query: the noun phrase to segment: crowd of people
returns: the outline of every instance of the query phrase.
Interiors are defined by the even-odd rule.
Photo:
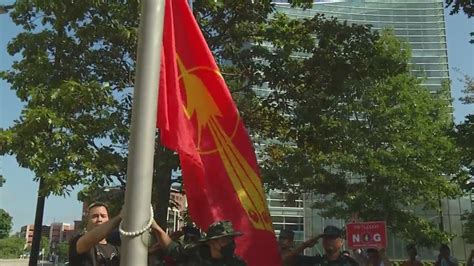
[[[198,228],[191,226],[186,226],[179,232],[169,235],[155,222],[150,226],[156,242],[149,250],[149,265],[181,265],[185,266],[204,265],[224,265],[228,266],[241,265],[247,264],[235,254],[236,245],[235,238],[241,236],[241,232],[235,231],[230,221],[219,221],[209,226],[207,233],[203,236]],[[344,239],[342,230],[335,226],[327,226],[321,235],[315,236],[299,245],[295,245],[293,231],[285,229],[281,230],[278,239],[278,243],[283,266],[392,266],[383,249],[370,248],[365,250],[343,250]],[[70,242],[69,249],[69,265],[76,266],[111,266],[120,265],[120,238],[117,234],[113,235],[122,220],[122,214],[110,219],[107,204],[97,202],[90,205],[88,209],[86,232],[73,238]],[[440,248],[438,257],[433,266],[458,266],[458,261],[451,254],[449,246],[443,244]],[[406,250],[409,258],[401,266],[423,266],[418,259],[418,253],[415,245],[408,245]],[[305,249],[310,248],[320,241],[324,250],[324,255],[308,256],[302,255]],[[466,266],[474,266],[474,249],[468,259]]]

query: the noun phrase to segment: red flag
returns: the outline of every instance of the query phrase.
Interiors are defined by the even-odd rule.
[[[166,0],[163,40],[163,47],[160,82],[158,121],[162,143],[169,148],[178,152],[180,158],[185,188],[189,205],[190,214],[199,227],[207,229],[210,224],[219,220],[231,220],[236,230],[245,233],[242,237],[236,238],[238,254],[250,265],[266,266],[281,265],[280,257],[263,188],[253,147],[230,93],[188,5],[186,0]]]

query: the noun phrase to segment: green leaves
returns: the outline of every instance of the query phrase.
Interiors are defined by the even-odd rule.
[[[13,55],[21,52],[22,58],[14,63],[11,70],[2,72],[1,77],[9,82],[21,100],[27,102],[20,118],[12,127],[0,131],[1,154],[15,154],[20,165],[34,171],[37,177],[43,178],[46,189],[41,193],[62,195],[68,192],[71,187],[81,183],[124,184],[125,180],[130,101],[127,101],[129,89],[133,84],[132,76],[138,13],[138,2],[129,2],[128,6],[117,3],[108,4],[91,1],[69,1],[58,3],[54,1],[19,1],[15,7],[12,17],[16,23],[23,26],[25,31],[12,40],[8,47],[9,53]]]
[[[468,0],[445,0],[446,8],[451,7],[450,15],[456,14],[462,9],[463,11],[469,18],[474,15],[474,7],[472,1]]]
[[[29,99],[19,121],[11,128],[1,132],[2,150],[15,154],[20,165],[32,169],[38,177],[42,177],[47,185],[49,191],[56,194],[62,194],[67,186],[72,186],[77,184],[87,177],[103,178],[98,169],[108,174],[119,174],[125,163],[122,153],[124,151],[110,149],[111,144],[102,146],[99,139],[106,139],[110,136],[117,125],[121,126],[121,121],[116,114],[119,103],[112,94],[112,88],[101,86],[95,82],[80,84],[74,81],[65,81],[56,88],[35,87],[29,88]],[[121,178],[125,175],[122,171]]]
[[[25,239],[18,236],[11,236],[11,237],[0,239],[0,258],[5,259],[17,259],[24,253]]]
[[[254,138],[263,148],[259,150],[264,176],[269,188],[282,188],[292,193],[309,192],[321,195],[315,206],[321,207],[326,216],[346,218],[357,212],[362,219],[385,219],[393,230],[406,237],[417,237],[424,246],[446,238],[435,225],[413,214],[414,207],[437,208],[439,198],[457,196],[458,188],[447,180],[463,180],[465,174],[460,169],[460,156],[451,134],[450,104],[447,87],[437,95],[430,95],[408,71],[409,49],[389,32],[373,33],[368,26],[350,25],[319,15],[311,19],[295,20],[275,12],[271,1],[232,1],[196,0],[193,11],[239,107],[241,115]],[[21,56],[11,69],[0,74],[26,105],[20,117],[10,128],[0,129],[0,154],[14,154],[21,165],[32,170],[45,181],[45,194],[64,195],[71,187],[81,183],[88,185],[83,196],[91,195],[105,186],[125,184],[129,129],[139,12],[139,1],[85,1],[18,1],[12,19],[25,30],[9,43],[8,53]],[[154,176],[167,176],[178,164],[176,155],[158,146]],[[170,180],[163,177],[153,193],[154,201],[166,211]],[[306,6],[313,1],[291,1],[295,5]]]
[[[438,231],[437,226],[417,216],[413,211],[417,205],[426,208],[437,208],[440,198],[457,196],[459,192],[457,185],[449,183],[449,179],[457,179],[464,175],[460,165],[460,155],[449,131],[452,125],[449,119],[449,100],[442,91],[437,95],[431,95],[408,71],[409,50],[388,31],[379,35],[362,26],[349,26],[319,16],[310,21],[305,21],[317,43],[307,58],[292,58],[282,63],[271,64],[272,58],[267,59],[272,67],[271,86],[274,90],[263,102],[264,106],[279,115],[265,118],[286,121],[285,125],[274,123],[291,130],[258,131],[262,139],[271,138],[278,141],[268,141],[263,158],[264,175],[269,187],[297,193],[306,192],[326,195],[314,204],[327,216],[348,219],[355,212],[364,220],[386,220],[392,229],[407,238],[417,236],[421,245],[432,245],[448,236]],[[406,218],[397,219],[396,214]],[[287,66],[290,60],[296,61]]]
[[[0,239],[3,239],[9,236],[12,226],[12,218],[4,209],[0,209]]]

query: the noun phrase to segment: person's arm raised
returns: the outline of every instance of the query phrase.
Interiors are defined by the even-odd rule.
[[[317,236],[312,238],[306,241],[296,248],[282,255],[282,259],[285,260],[291,257],[293,257],[303,252],[305,248],[313,247],[318,241],[321,237],[320,235]]]
[[[76,246],[76,250],[78,254],[82,254],[86,252],[102,240],[114,229],[118,227],[122,219],[120,214],[117,216],[87,232],[78,239]]]
[[[152,227],[152,231],[155,236],[155,237],[164,248],[166,248],[171,244],[172,240],[168,234],[154,221],[153,220]]]

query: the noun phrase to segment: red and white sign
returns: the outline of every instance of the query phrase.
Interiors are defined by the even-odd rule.
[[[387,244],[387,240],[386,225],[384,221],[376,221],[374,222],[368,222],[352,223],[346,224],[346,230],[347,244],[349,249],[370,248],[386,248]]]

